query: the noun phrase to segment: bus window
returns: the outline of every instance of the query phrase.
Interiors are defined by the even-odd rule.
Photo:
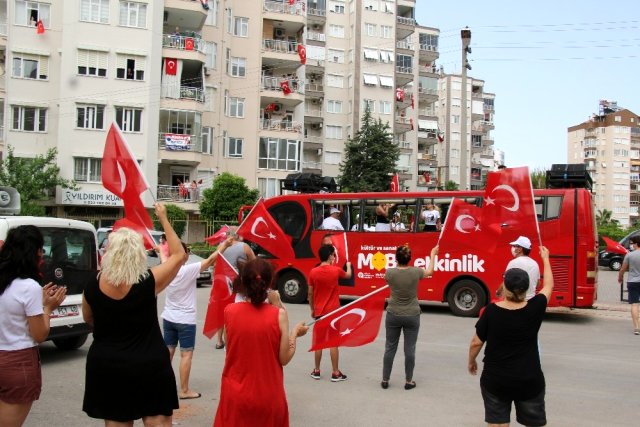
[[[440,231],[445,219],[451,202],[451,198],[428,198],[426,199],[422,199],[420,204],[419,229],[421,231],[432,231],[430,232]],[[429,210],[430,205],[432,205],[434,209]],[[475,200],[475,198],[469,198],[469,200]]]
[[[555,219],[559,218],[562,206],[563,196],[542,196],[536,197],[534,199],[536,214],[538,221],[543,221]]]
[[[363,230],[367,231],[390,232],[404,232],[414,230],[416,213],[416,199],[370,199],[364,201],[363,210]],[[387,211],[386,216],[381,213]]]
[[[360,212],[360,204],[359,200],[314,200],[312,206],[314,218],[314,230],[350,230],[356,222],[356,217]],[[334,215],[335,220],[330,219],[332,210],[338,210],[337,215]],[[339,220],[339,225],[334,221]]]
[[[284,232],[293,238],[295,244],[301,237],[307,225],[305,209],[297,202],[283,202],[269,208],[269,212],[273,217]]]

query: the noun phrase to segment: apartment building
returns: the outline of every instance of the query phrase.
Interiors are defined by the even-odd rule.
[[[616,220],[623,226],[629,226],[638,223],[638,208],[640,201],[640,116],[627,109],[619,108],[615,102],[607,101],[600,101],[599,112],[583,123],[569,127],[567,133],[568,163],[585,163],[593,181],[593,193],[596,210],[608,210],[612,212],[612,219]]]
[[[467,78],[467,133],[466,137],[467,157],[468,161],[466,165],[461,164],[461,151],[464,145],[461,133],[462,108],[462,79],[460,75],[444,74],[439,78],[437,112],[438,122],[441,126],[438,132],[438,139],[442,141],[434,146],[433,152],[438,160],[436,177],[441,186],[448,181],[460,182],[460,168],[467,168],[470,172],[469,176],[470,190],[482,189],[488,172],[494,169],[494,142],[491,132],[494,128],[493,120],[494,114],[495,94],[484,91],[484,81],[472,78]]]

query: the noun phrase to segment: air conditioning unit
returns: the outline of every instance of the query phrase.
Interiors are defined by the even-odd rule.
[[[317,30],[318,30],[322,27],[318,24],[314,24],[312,27],[312,29]]]
[[[318,156],[322,155],[323,150],[322,148],[318,148],[317,150],[317,154]]]
[[[208,76],[211,74],[211,70],[207,67],[204,67],[204,73],[207,77]]]
[[[276,28],[274,31],[274,36],[277,37],[285,37],[285,29],[281,28]]]
[[[283,105],[279,103],[275,103],[274,106],[273,112],[274,112],[278,113],[283,111]]]

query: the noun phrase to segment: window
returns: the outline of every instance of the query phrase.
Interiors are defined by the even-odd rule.
[[[352,88],[353,86],[353,76],[354,75],[350,74],[348,76],[348,88]]]
[[[332,113],[342,113],[342,103],[341,101],[329,100],[327,103],[327,112]]]
[[[214,128],[210,127],[202,127],[202,153],[207,154],[213,154],[213,138],[215,134]]]
[[[614,119],[615,122],[620,122],[622,121],[622,117],[620,116],[615,116]]]
[[[381,34],[382,38],[389,39],[392,37],[393,31],[393,27],[391,26],[382,25],[381,28]]]
[[[363,76],[364,84],[370,86],[377,86],[378,82],[378,78],[376,75],[370,74],[363,74]]]
[[[218,0],[213,0],[208,3],[209,4],[209,8],[205,22],[205,25],[217,26],[217,22],[218,8],[219,4]]]
[[[328,49],[328,60],[329,62],[340,63],[344,63],[344,50]]]
[[[102,159],[98,158],[74,158],[74,180],[80,182],[101,182],[101,165]]]
[[[365,10],[376,11],[378,10],[378,0],[364,0],[364,8]]]
[[[206,111],[215,112],[215,106],[217,98],[216,95],[217,90],[213,87],[207,87],[206,90],[205,107]]]
[[[330,164],[336,165],[340,164],[341,160],[341,154],[342,153],[338,152],[325,151],[324,156],[325,163]]]
[[[328,74],[327,77],[327,86],[330,87],[343,88],[344,86],[344,76],[335,74]]]
[[[628,157],[629,155],[629,151],[625,149],[615,149],[614,152],[614,156],[623,156]]]
[[[32,1],[16,0],[15,3],[15,25],[28,26],[36,27],[38,21],[42,20],[43,24],[46,29],[50,28],[50,5],[45,3],[40,3]]]
[[[205,42],[206,46],[206,59],[205,66],[210,69],[217,69],[217,43],[208,41]]]
[[[458,149],[452,148],[450,151],[450,157],[453,158],[459,158],[460,156],[460,150]]]
[[[109,0],[81,0],[80,5],[80,21],[107,24],[109,21]]]
[[[370,61],[377,61],[378,59],[378,51],[374,49],[363,48],[364,59]]]
[[[275,138],[268,138],[262,137],[259,142],[258,167],[262,169],[297,171],[300,169],[299,155],[300,151],[300,141]]]
[[[115,107],[116,117],[116,121],[118,125],[123,132],[141,132],[141,125],[142,109],[131,108],[121,107]]]
[[[146,28],[146,21],[147,5],[143,3],[124,1],[120,1],[120,26],[142,28]]]
[[[46,132],[46,108],[42,108],[21,106],[12,106],[12,130],[18,131],[37,132]]]
[[[392,102],[388,101],[380,101],[379,104],[379,113],[382,114],[391,114],[392,108]]]
[[[244,118],[245,98],[231,97],[230,96],[229,100],[228,117]]]
[[[44,56],[20,53],[16,52],[13,57],[13,68],[12,77],[31,79],[46,80],[48,79],[48,57]]]
[[[104,129],[104,113],[105,105],[85,105],[79,104],[77,107],[77,119],[76,124],[77,128],[90,129]]]
[[[365,23],[364,26],[365,32],[367,36],[376,37],[377,35],[377,25],[375,24],[369,23]]]
[[[242,158],[243,154],[243,146],[244,138],[228,137],[227,136],[225,146],[225,156],[232,158]]]
[[[141,56],[134,56],[118,55],[117,58],[116,79],[136,80],[140,81],[144,80],[145,57]]]
[[[454,124],[459,124],[460,122],[460,115],[451,115],[451,123]]]
[[[261,196],[267,198],[277,196],[279,187],[278,184],[278,180],[275,178],[258,178],[258,189]]]
[[[328,139],[341,139],[343,138],[342,133],[342,127],[340,126],[328,125],[325,128],[325,137]]]
[[[226,15],[227,32],[232,34],[233,28],[233,23],[234,23],[233,19],[233,15],[232,8],[230,7],[225,9]]]
[[[482,147],[482,135],[471,135],[472,147],[477,148]]]
[[[366,112],[367,109],[372,113],[376,112],[375,111],[375,100],[369,99],[363,99],[363,108]]]
[[[335,4],[333,8],[330,10],[333,12],[341,14],[344,14],[344,5],[341,5]]]
[[[234,21],[233,34],[234,36],[243,37],[248,37],[248,27],[249,19],[245,17],[235,17],[233,21]]]
[[[344,26],[331,24],[329,27],[329,35],[336,38],[343,38],[345,37],[345,33]]]
[[[384,63],[392,63],[394,59],[394,52],[392,51],[381,50],[380,53],[380,61]]]
[[[451,98],[451,107],[461,107],[461,99],[459,98]]]
[[[246,58],[234,57],[230,57],[228,64],[227,73],[235,77],[245,77],[246,73]]]
[[[108,56],[106,52],[103,52],[78,49],[77,66],[77,72],[79,75],[107,77],[107,70]]]

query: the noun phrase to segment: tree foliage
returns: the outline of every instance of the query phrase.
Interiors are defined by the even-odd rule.
[[[459,189],[459,184],[452,180],[448,180],[445,184],[445,190],[448,191],[458,191]]]
[[[174,204],[166,204],[167,215],[168,219],[174,230],[179,237],[182,236],[186,227],[186,223],[188,218],[188,214],[185,210]],[[162,226],[159,221],[157,217],[154,212],[152,217],[155,230],[162,230]]]
[[[203,198],[200,203],[200,210],[202,217],[210,220],[219,219],[229,219],[236,218],[239,210],[242,205],[253,204],[257,201],[259,194],[258,189],[250,189],[245,183],[245,178],[226,172],[218,176],[215,180],[211,188],[208,188],[203,191]]]
[[[399,158],[400,150],[393,142],[389,124],[382,122],[379,118],[377,121],[373,119],[367,107],[362,119],[362,128],[345,144],[345,159],[340,165],[340,172],[339,181],[343,191],[356,192],[376,192],[389,191],[391,177],[396,171],[396,164]]]
[[[542,169],[534,169],[530,174],[532,186],[535,189],[542,189],[546,188],[546,171]]]
[[[43,155],[38,155],[32,158],[15,157],[13,147],[8,146],[7,155],[0,165],[0,185],[15,187],[20,194],[21,200],[21,215],[37,215],[41,216],[45,214],[44,208],[38,202],[49,199],[57,186],[68,189],[78,189],[74,181],[65,179],[60,176],[60,168],[56,165],[57,149],[51,148]]]
[[[600,227],[614,225],[618,225],[618,221],[612,218],[613,211],[605,209],[596,211],[596,223],[597,227]]]

